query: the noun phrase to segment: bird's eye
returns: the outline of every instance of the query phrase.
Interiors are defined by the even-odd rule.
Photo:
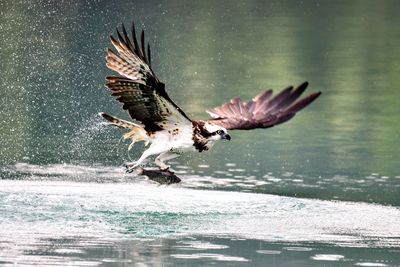
[[[215,132],[219,135],[222,135],[223,133],[223,131],[222,130],[218,130]]]

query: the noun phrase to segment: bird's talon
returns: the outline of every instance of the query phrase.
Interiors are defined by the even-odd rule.
[[[128,168],[133,166],[136,165],[137,161],[132,161],[134,162],[124,162],[123,165],[124,167]]]
[[[170,168],[170,166],[165,167],[167,168],[160,168],[160,171],[164,172],[168,172],[168,173],[172,174],[176,173]]]

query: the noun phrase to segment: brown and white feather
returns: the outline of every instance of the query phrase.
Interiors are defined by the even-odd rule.
[[[118,98],[116,99],[123,104],[123,109],[127,110],[130,116],[134,119],[142,123],[147,131],[155,132],[181,124],[188,125],[192,123],[188,117],[169,97],[165,90],[165,85],[158,80],[151,67],[150,48],[148,45],[146,54],[144,34],[142,30],[140,45],[137,40],[135,32],[134,24],[132,24],[132,42],[129,37],[124,26],[122,26],[122,33],[117,29],[117,38],[110,36],[111,41],[116,51],[109,49],[107,51],[107,67],[123,76],[111,76],[107,77],[106,87],[112,90],[112,95]]]
[[[244,102],[239,98],[234,98],[231,101],[220,106],[207,111],[212,118],[209,122],[219,125],[227,129],[231,129],[248,130],[258,128],[269,128],[287,121],[295,116],[296,113],[314,101],[322,92],[313,93],[299,100],[298,99],[308,86],[308,82],[304,82],[295,89],[291,86],[283,90],[272,98],[272,90],[267,90],[256,96],[252,101]]]

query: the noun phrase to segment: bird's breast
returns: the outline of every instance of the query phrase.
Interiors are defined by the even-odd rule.
[[[164,143],[170,150],[178,152],[184,152],[192,150],[193,148],[192,132],[191,129],[181,128],[175,128],[171,129],[160,131],[155,134],[153,139],[152,142],[155,143]]]

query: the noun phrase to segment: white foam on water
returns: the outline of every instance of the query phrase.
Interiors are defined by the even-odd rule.
[[[308,251],[312,251],[313,249],[314,248],[304,247],[283,247],[284,250],[291,251],[304,252]]]
[[[276,250],[256,250],[256,253],[263,254],[273,255],[277,255],[282,253],[282,251]]]
[[[86,253],[83,250],[79,249],[74,249],[62,248],[60,249],[55,249],[54,252],[61,254],[81,254]]]
[[[321,261],[336,261],[343,260],[345,257],[343,255],[331,254],[317,254],[313,256],[312,255],[311,259]]]
[[[382,263],[366,262],[358,262],[360,263],[355,263],[356,266],[374,267],[384,267],[389,265]]]
[[[217,261],[221,261],[240,262],[246,262],[251,261],[243,257],[230,256],[226,255],[210,253],[195,253],[191,254],[171,254],[171,257],[175,258],[184,259],[208,259]]]
[[[113,225],[112,217],[117,213],[116,220],[123,219],[125,215],[138,214],[136,219],[145,213],[154,214],[154,226],[157,230],[150,231],[148,226],[137,226],[132,234],[140,236],[174,234],[209,234],[228,235],[273,241],[309,241],[342,244],[387,246],[398,245],[396,238],[400,236],[400,229],[397,223],[400,219],[400,212],[397,208],[371,204],[303,199],[260,194],[186,189],[186,188],[158,186],[151,184],[85,183],[37,181],[16,181],[0,180],[3,214],[8,215],[3,217],[1,229],[9,229],[12,224],[14,232],[23,231],[26,223],[39,232],[49,232],[50,235],[55,234],[80,232],[80,226],[91,225],[84,228],[86,233],[110,232],[111,225],[116,233],[125,232],[123,224]],[[164,220],[171,220],[166,226],[165,232],[157,223]],[[79,215],[87,219],[84,223],[79,219]],[[110,218],[108,222],[104,222],[104,218]],[[2,235],[7,234],[0,229]]]
[[[180,241],[181,245],[173,246],[181,250],[218,250],[225,249],[229,248],[229,246],[223,245],[214,244],[209,242],[195,241],[184,241],[186,242],[181,242]]]

